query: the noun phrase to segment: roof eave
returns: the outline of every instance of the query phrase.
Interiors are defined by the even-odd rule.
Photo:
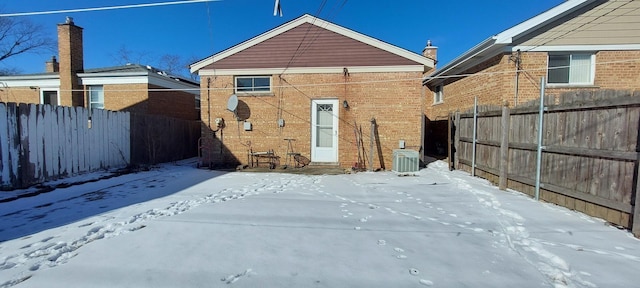
[[[511,44],[513,40],[530,33],[543,26],[569,14],[587,5],[600,0],[568,0],[559,5],[552,8],[502,32],[496,35],[496,43],[503,44]]]
[[[441,76],[463,64],[474,57],[493,47],[495,44],[496,37],[494,36],[486,39],[464,53],[457,57],[453,60],[441,68],[436,70],[431,74],[423,79],[423,84],[426,84],[438,79],[438,76]]]
[[[23,80],[30,80],[51,79],[59,79],[59,74],[55,73],[56,74],[51,73],[53,74],[42,74],[22,75],[18,75],[0,76],[0,81]]]
[[[430,75],[423,79],[423,85],[435,82],[443,76],[448,76],[447,72],[461,72],[459,68],[464,67],[472,67],[488,58],[504,52],[504,46],[512,45],[514,40],[524,36],[536,30],[587,5],[600,0],[569,0],[536,16],[506,30],[485,40],[456,58],[443,67],[435,71]],[[478,58],[479,54],[484,57]]]
[[[151,74],[147,71],[136,71],[132,72],[108,72],[86,73],[78,73],[78,77],[88,78],[93,77],[118,77],[139,76],[146,76]]]

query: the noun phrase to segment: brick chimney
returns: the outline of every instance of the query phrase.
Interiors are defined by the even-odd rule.
[[[52,56],[51,60],[47,61],[45,64],[45,72],[48,73],[55,73],[59,72],[59,64],[55,56]]]
[[[434,63],[437,63],[437,51],[438,47],[434,46],[432,46],[431,40],[428,40],[427,43],[426,47],[424,48],[422,53],[424,57],[434,60]]]
[[[79,79],[77,73],[83,72],[83,28],[75,25],[72,17],[67,17],[65,23],[58,24],[58,47],[59,59],[60,89],[60,105],[67,106],[84,106],[84,91],[82,91],[82,87],[79,83]]]

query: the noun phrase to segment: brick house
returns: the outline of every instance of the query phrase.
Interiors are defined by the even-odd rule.
[[[374,167],[391,168],[392,153],[402,142],[407,149],[422,150],[422,129],[424,97],[420,81],[434,66],[434,60],[309,15],[305,15],[191,65],[191,71],[199,73],[201,78],[202,100],[201,113],[204,163],[216,166],[228,166],[249,163],[248,151],[271,151],[280,156],[280,163],[285,165],[288,145],[287,138],[296,139],[292,142],[293,150],[315,163],[338,165],[345,168],[353,167],[358,161],[356,130],[362,130],[365,153],[369,159],[372,117],[377,121],[380,153],[375,152]],[[229,100],[234,103],[228,108]],[[236,107],[235,112],[227,109]]]
[[[130,65],[92,69],[84,69],[83,48],[83,29],[75,24],[70,17],[66,22],[57,26],[59,63],[55,56],[46,63],[45,73],[24,75],[0,76],[0,101],[7,102],[45,104],[129,111],[144,114],[153,114],[190,120],[199,120],[199,83],[180,77],[169,75],[150,66]]]
[[[446,120],[450,112],[458,110],[463,111],[471,108],[477,95],[479,105],[508,103],[512,107],[539,98],[541,77],[546,77],[546,95],[558,95],[564,92],[579,89],[617,89],[636,90],[640,88],[640,24],[640,1],[569,0],[549,10],[483,41],[426,77],[423,83],[431,92],[432,96],[427,98],[425,114],[432,121]],[[440,139],[441,135],[434,137]]]

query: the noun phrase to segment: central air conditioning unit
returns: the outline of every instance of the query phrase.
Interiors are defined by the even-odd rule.
[[[419,155],[418,151],[413,150],[399,149],[395,149],[393,152],[393,164],[392,171],[399,173],[410,173],[419,171]]]

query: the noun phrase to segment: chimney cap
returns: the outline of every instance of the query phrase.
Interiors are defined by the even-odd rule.
[[[67,16],[66,19],[65,24],[74,24],[73,17]]]
[[[426,46],[425,46],[424,50],[431,49],[437,49],[438,47],[432,45],[432,41],[431,40],[427,40]]]

